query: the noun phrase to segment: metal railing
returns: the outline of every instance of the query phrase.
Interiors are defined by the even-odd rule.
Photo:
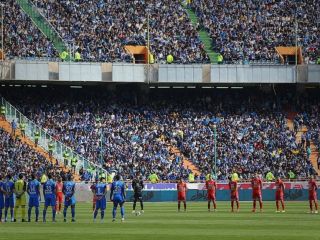
[[[48,152],[49,150],[49,143],[53,142],[53,157],[58,160],[59,164],[63,165],[64,163],[63,153],[69,153],[69,161],[68,166],[71,167],[71,163],[70,158],[76,157],[78,161],[76,167],[76,172],[80,172],[79,171],[82,166],[84,170],[90,169],[93,167],[97,171],[102,171],[107,173],[105,169],[100,165],[94,163],[88,160],[84,157],[74,151],[63,143],[54,139],[54,137],[47,133],[47,131],[40,126],[36,124],[25,116],[1,96],[1,106],[5,106],[6,112],[6,120],[10,122],[14,120],[16,121],[18,128],[20,123],[26,124],[25,130],[25,134],[30,140],[35,141],[35,132],[39,131],[40,135],[39,139],[38,144],[41,148]]]
[[[67,49],[68,45],[53,26],[48,20],[38,9],[31,1],[27,0],[16,0],[17,2],[20,6],[22,11],[28,16],[35,26],[37,26],[44,36],[48,37],[53,43],[58,52],[60,52],[63,50]]]

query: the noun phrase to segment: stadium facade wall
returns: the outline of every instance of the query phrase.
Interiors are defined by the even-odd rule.
[[[101,64],[97,63],[68,63],[62,62],[64,63],[59,63],[59,80],[64,81],[94,81],[101,82],[102,80],[102,69]]]
[[[142,83],[147,81],[147,75],[145,74],[146,68],[147,66],[143,64],[139,64],[133,65],[135,64],[113,64],[112,67],[112,81],[115,82],[142,82]]]
[[[166,64],[152,64],[148,65],[144,64],[110,63],[87,63],[36,61],[4,61],[0,63],[0,80],[28,80],[32,81],[91,82],[109,82],[120,83],[124,82],[137,83],[149,83],[162,85],[179,84],[189,85],[200,84],[279,84],[284,83],[288,84],[303,83],[320,83],[320,65],[301,65],[297,67],[290,65],[203,65],[198,64],[190,65]]]
[[[25,62],[27,63],[21,62],[17,62],[15,65],[15,80],[26,80],[24,79],[31,80],[39,80],[48,81],[49,79],[49,63],[47,62]]]
[[[202,65],[195,64],[193,65],[173,65],[167,64],[165,65],[160,65],[159,68],[159,77],[158,82],[165,83],[182,83],[186,82],[191,83],[203,83],[203,76]]]
[[[211,65],[211,82],[214,83],[295,83],[296,81],[295,66],[285,65],[286,66],[280,65]]]

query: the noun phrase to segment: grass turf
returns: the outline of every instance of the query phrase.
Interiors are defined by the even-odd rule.
[[[241,202],[241,208],[239,213],[230,213],[229,202],[218,202],[218,212],[207,212],[207,207],[205,202],[188,202],[188,212],[178,213],[176,209],[176,203],[145,203],[145,213],[140,216],[131,215],[132,207],[132,203],[126,203],[126,219],[124,223],[120,222],[119,209],[117,216],[117,222],[111,223],[111,203],[107,205],[105,223],[100,223],[100,219],[94,224],[92,219],[91,204],[87,203],[79,203],[76,207],[76,223],[71,223],[69,218],[67,223],[63,223],[61,214],[57,216],[57,223],[51,223],[51,210],[47,214],[47,222],[31,223],[0,223],[0,239],[21,240],[38,240],[77,239],[75,240],[108,239],[118,240],[127,239],[131,240],[156,239],[167,240],[171,239],[180,240],[189,240],[214,239],[223,240],[230,239],[235,240],[239,239],[250,240],[257,239],[262,240],[266,239],[271,240],[276,239],[287,240],[320,239],[320,215],[314,214],[307,214],[308,208],[308,202],[287,202],[287,206],[286,213],[275,213],[274,202],[264,202],[264,213],[251,213],[251,203],[245,202]],[[67,216],[70,217],[70,209]]]

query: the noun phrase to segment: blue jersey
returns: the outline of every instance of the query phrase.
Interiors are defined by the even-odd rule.
[[[6,181],[2,183],[2,188],[5,193],[6,198],[8,198],[13,197],[14,189],[14,182],[13,182],[10,180],[6,180]]]
[[[3,182],[0,181],[0,198],[3,198]]]
[[[107,184],[103,183],[99,183],[95,185],[95,192],[96,196],[101,196],[105,195],[106,190],[107,188]]]
[[[4,208],[4,196],[2,190],[3,192],[2,186],[3,188],[3,182],[0,181],[0,209]]]
[[[44,196],[51,196],[55,195],[56,185],[55,181],[54,181],[51,179],[49,179],[45,184],[44,182],[43,189]]]
[[[68,182],[64,182],[63,187],[63,192],[65,196],[65,197],[69,198],[73,196],[75,191],[75,183],[71,181],[66,181]]]
[[[113,197],[116,198],[122,198],[124,197],[125,189],[125,184],[121,181],[115,181],[117,182],[113,182],[111,188],[112,193],[113,191]]]
[[[40,190],[39,192],[40,186],[40,184],[38,180],[35,179],[33,180],[28,183],[27,190],[28,193],[31,198],[34,197],[36,198],[37,197],[40,195]]]

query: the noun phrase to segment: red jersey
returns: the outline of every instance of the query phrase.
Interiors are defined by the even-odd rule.
[[[315,180],[313,178],[311,181],[310,179],[308,185],[309,191],[309,195],[313,195],[316,194],[317,190],[317,185]]]
[[[238,186],[236,181],[230,181],[229,183],[229,187],[231,192],[231,196],[234,196],[238,194]]]
[[[187,188],[187,184],[184,182],[179,182],[177,185],[177,187],[178,195],[183,196],[187,195],[186,194]]]
[[[216,188],[216,182],[213,180],[208,180],[210,181],[206,181],[206,185],[207,193],[208,196],[215,196]]]
[[[63,183],[61,182],[57,182],[56,185],[56,192],[57,196],[58,194],[62,194],[63,187]]]
[[[96,186],[97,185],[93,184],[90,186],[90,190],[91,190],[93,194],[95,194]]]
[[[285,194],[284,193],[284,188],[285,190],[284,184],[282,180],[278,180],[275,182],[276,190],[276,194],[281,195]]]
[[[251,182],[251,186],[252,186],[253,193],[261,194],[262,186],[262,182],[260,178],[253,178]]]

